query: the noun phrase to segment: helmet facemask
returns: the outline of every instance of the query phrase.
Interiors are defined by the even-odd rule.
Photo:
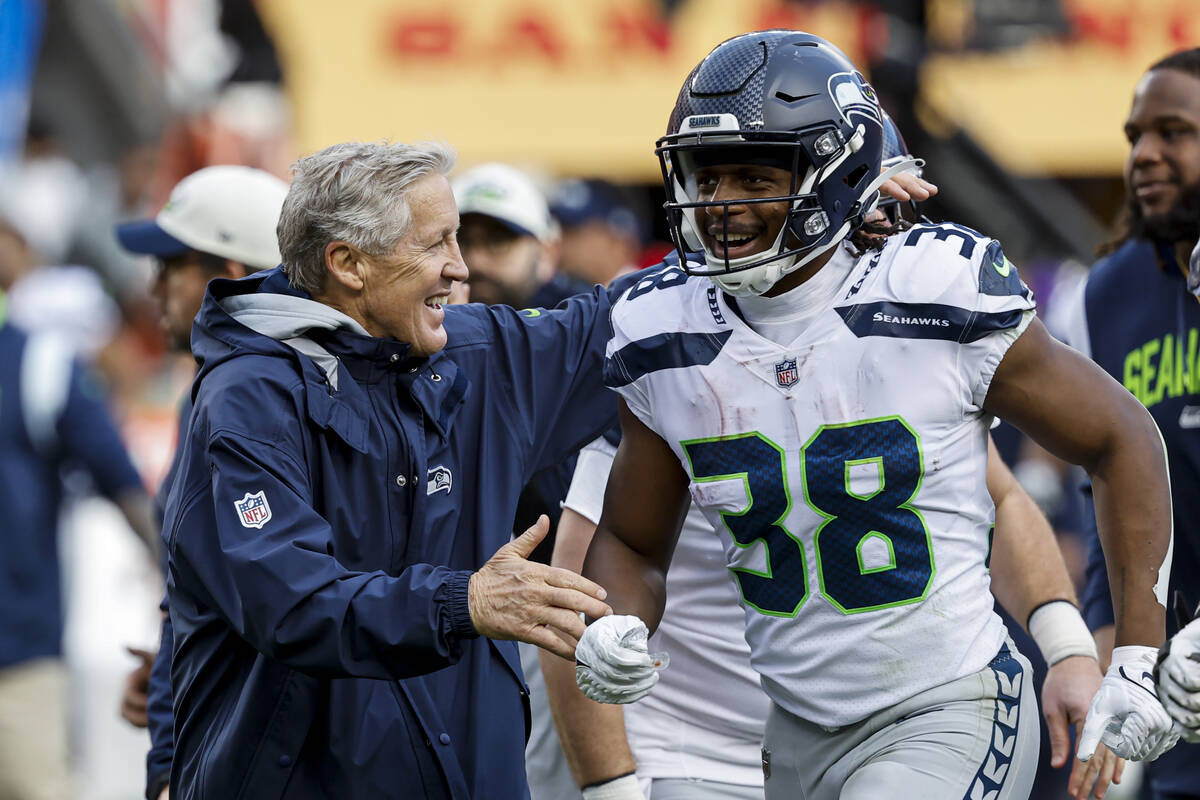
[[[737,130],[692,131],[686,119],[680,134],[659,139],[657,150],[668,196],[666,206],[670,233],[688,273],[707,276],[732,295],[761,294],[788,274],[805,265],[844,239],[861,223],[865,210],[874,200],[874,188],[864,193],[841,217],[842,224],[834,229],[825,210],[829,203],[822,190],[827,180],[842,180],[850,187],[867,186],[868,170],[859,168],[843,176],[842,164],[863,146],[863,125],[848,140],[835,125],[822,125],[799,131],[773,132]],[[710,248],[701,235],[696,210],[720,207],[724,228],[720,233],[720,241],[728,241],[729,208],[766,203],[787,204],[787,214],[773,244],[751,254],[731,259],[725,247]],[[767,165],[790,172],[788,194],[729,200],[701,200],[696,178],[698,169],[717,164]],[[705,264],[687,263],[684,253],[703,251]],[[737,124],[731,115],[727,123]]]

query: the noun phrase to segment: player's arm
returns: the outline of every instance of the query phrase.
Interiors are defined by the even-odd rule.
[[[605,703],[631,703],[648,693],[657,681],[656,663],[648,655],[646,641],[649,631],[657,627],[664,609],[666,572],[689,502],[687,477],[669,446],[633,414],[622,399],[620,406],[622,437],[607,484],[603,512],[585,560],[583,574],[612,584],[607,593],[615,613],[588,626],[576,649],[576,680],[587,697]]]
[[[1161,706],[1144,704],[1145,689],[1140,680],[1143,662],[1165,639],[1165,605],[1156,591],[1165,590],[1171,534],[1171,507],[1165,458],[1161,438],[1148,412],[1124,389],[1084,356],[1051,338],[1039,321],[1035,319],[1005,354],[991,382],[983,408],[1016,425],[1054,455],[1084,467],[1092,477],[1102,544],[1107,559],[1116,616],[1116,645],[1113,665],[1095,699],[1080,749],[1081,758],[1091,755],[1089,728],[1097,735],[1111,719],[1117,730],[1105,732],[1103,741],[1119,753],[1139,759],[1156,757],[1170,742],[1170,725],[1161,726]],[[1122,722],[1132,722],[1125,734],[1119,733]]]
[[[578,786],[591,787],[623,780],[632,797],[642,797],[635,778],[624,778],[635,774],[636,762],[627,740],[623,711],[620,705],[598,703],[585,697],[576,684],[575,665],[542,650],[539,654],[549,704],[568,765]],[[597,524],[565,505],[557,531],[551,565],[577,572],[582,569],[584,559],[595,532]]]
[[[619,410],[622,436],[608,481],[602,515],[585,560],[582,574],[606,587],[610,604],[615,614],[636,615],[653,631],[661,619],[665,602],[665,576],[689,504],[688,479],[675,455],[666,442],[637,418],[622,399]]]
[[[1116,645],[1160,646],[1165,638],[1165,606],[1154,594],[1170,543],[1171,522],[1169,486],[1162,440],[1150,415],[1134,397],[1084,356],[1052,339],[1038,320],[1034,320],[1008,351],[996,372],[984,402],[986,410],[1016,425],[1053,454],[1084,467],[1092,477],[1101,538],[1108,565],[1116,615]]]
[[[1053,768],[1065,765],[1070,751],[1070,726],[1082,726],[1090,704],[1102,680],[1094,643],[1078,610],[1072,582],[1050,524],[1000,456],[990,435],[986,485],[996,507],[996,523],[990,566],[993,593],[1002,606],[1030,632],[1049,668],[1042,690],[1042,709],[1051,741]],[[1073,797],[1085,798],[1095,785],[1096,797],[1103,797],[1114,777],[1119,782],[1124,762],[1103,747],[1102,757],[1073,764],[1068,788]]]

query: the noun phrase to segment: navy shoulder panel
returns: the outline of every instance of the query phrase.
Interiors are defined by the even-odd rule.
[[[856,337],[878,336],[897,338],[955,341],[961,343],[974,342],[993,332],[1014,328],[1020,324],[1023,312],[1020,308],[1001,312],[977,312],[955,306],[933,303],[902,303],[882,301],[836,307],[836,311]]]
[[[978,280],[979,289],[982,294],[994,296],[1018,296],[1028,299],[1031,291],[1024,285],[1015,266],[1007,259],[999,242],[994,240],[988,244],[980,265]]]
[[[605,359],[603,371],[604,384],[615,389],[628,385],[648,374],[662,370],[710,364],[731,335],[732,330],[712,333],[662,333],[629,343]]]

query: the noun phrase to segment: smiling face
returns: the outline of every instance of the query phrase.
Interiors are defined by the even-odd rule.
[[[1200,79],[1178,70],[1163,68],[1147,73],[1137,87],[1125,131],[1131,147],[1126,167],[1126,181],[1137,209],[1152,233],[1158,228],[1165,234],[1172,229],[1171,219],[1184,211],[1189,197],[1200,191]]]
[[[371,335],[394,338],[410,343],[412,356],[425,357],[442,350],[446,343],[443,308],[456,281],[466,281],[468,273],[456,239],[459,217],[450,185],[445,177],[435,174],[426,176],[412,184],[407,194],[412,220],[410,229],[389,255],[376,257],[363,255],[362,286],[355,315]]]
[[[736,204],[736,201],[783,196],[791,194],[791,172],[778,167],[734,164],[699,167],[695,172],[697,200],[703,202],[730,202],[729,206],[698,207],[695,212],[700,237],[707,250],[719,259],[737,259],[761,253],[774,246],[788,215],[788,202]]]

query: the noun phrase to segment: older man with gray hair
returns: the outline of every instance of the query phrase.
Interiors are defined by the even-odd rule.
[[[515,640],[529,641],[570,659],[583,626],[578,613],[609,614],[601,588],[575,574],[525,560],[546,532],[546,518],[510,542],[516,498],[529,476],[597,435],[615,416],[615,402],[599,383],[611,295],[598,287],[552,311],[445,305],[451,287],[468,276],[455,238],[459,219],[448,180],[454,156],[438,145],[338,144],[297,162],[278,228],[283,267],[244,280],[212,282],[191,339],[199,367],[193,417],[166,514],[177,742],[170,794],[178,798],[527,797],[522,756],[528,705]]]

